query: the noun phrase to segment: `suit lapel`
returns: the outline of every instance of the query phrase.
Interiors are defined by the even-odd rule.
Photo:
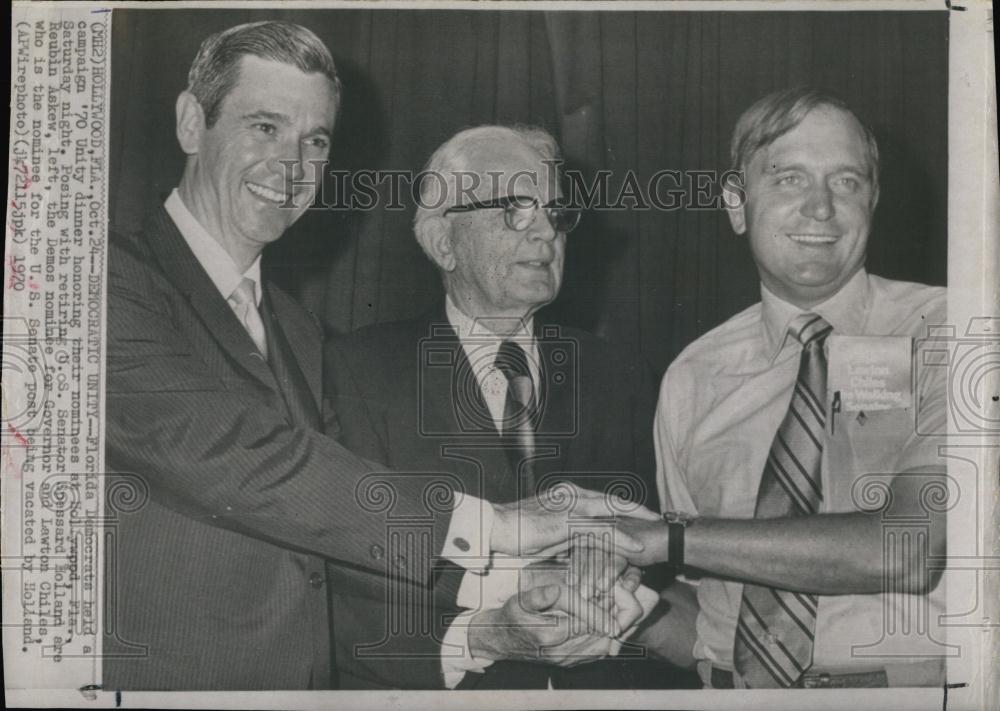
[[[194,255],[165,209],[161,206],[151,217],[146,226],[146,232],[150,237],[150,246],[157,258],[160,266],[172,284],[189,299],[190,304],[206,329],[230,358],[263,383],[274,390],[277,385],[271,371],[248,334]]]
[[[285,342],[307,386],[314,406],[319,411],[322,405],[321,382],[322,345],[318,325],[306,318],[300,306],[288,295],[265,279],[266,289],[274,321],[282,333]]]
[[[473,460],[479,464],[481,481],[466,483],[470,491],[497,503],[512,501],[517,495],[513,474],[505,452],[501,447],[503,441],[498,432],[460,340],[448,320],[443,305],[428,318],[426,334],[430,335],[426,348],[422,349],[418,390],[422,415],[429,434],[443,436],[440,442],[456,455]]]
[[[576,370],[578,362],[568,350],[565,339],[558,337],[546,337],[545,330],[540,328],[536,320],[535,334],[540,360],[540,365],[539,422],[536,428],[535,449],[548,445],[558,447],[558,466],[546,460],[545,468],[551,471],[564,469],[568,454],[568,446],[572,439],[567,437],[553,438],[554,433],[574,433],[581,423],[573,421],[580,416],[575,387],[579,374]]]
[[[449,322],[442,308],[429,319],[427,333],[431,335],[421,356],[424,360],[420,364],[420,396],[430,392],[441,396],[426,399],[423,412],[429,419],[430,431],[464,434],[497,435],[490,412],[479,388],[477,380],[456,332]]]
[[[269,346],[269,366],[276,379],[291,422],[315,429],[321,429],[321,419],[316,399],[285,334],[291,324],[282,325],[279,321],[272,300],[276,288],[265,288],[265,295],[260,309]],[[318,341],[318,333],[308,324],[305,330],[292,328],[288,331],[297,335],[296,340],[307,339]]]

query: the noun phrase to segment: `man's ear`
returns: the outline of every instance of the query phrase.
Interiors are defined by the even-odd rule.
[[[197,154],[203,132],[206,130],[204,112],[200,104],[194,95],[185,90],[179,94],[176,103],[176,133],[178,141],[185,154],[190,155]]]
[[[425,220],[418,225],[417,236],[418,240],[428,255],[440,269],[446,272],[452,272],[456,266],[456,260],[453,241],[452,223],[441,216],[434,216]]]
[[[725,177],[722,187],[722,196],[732,228],[736,234],[741,235],[746,232],[746,218],[745,211],[746,195],[742,173],[731,172]]]

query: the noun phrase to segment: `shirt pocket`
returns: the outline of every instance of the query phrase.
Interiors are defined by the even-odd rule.
[[[831,511],[851,511],[865,508],[860,500],[854,501],[860,494],[854,490],[856,480],[867,475],[894,475],[901,452],[911,438],[914,427],[913,412],[911,408],[892,408],[887,410],[841,412],[834,415],[833,434],[828,434],[828,449],[826,459],[824,490],[830,492]]]

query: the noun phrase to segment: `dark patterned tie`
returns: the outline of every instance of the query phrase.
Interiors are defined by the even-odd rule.
[[[523,348],[514,341],[506,340],[500,344],[494,366],[506,377],[508,385],[507,389],[501,433],[503,437],[512,439],[516,444],[507,450],[512,466],[519,475],[523,489],[517,498],[522,498],[532,492],[534,485],[531,460],[534,450],[534,431],[536,408],[533,383],[528,365],[528,358]]]
[[[821,465],[826,419],[826,391],[827,363],[823,344],[833,327],[816,314],[801,314],[790,322],[789,331],[803,346],[798,373],[788,410],[774,438],[760,483],[754,518],[769,518],[816,514],[822,501],[821,480]],[[745,584],[734,644],[734,666],[750,688],[792,687],[811,665],[818,596],[756,585]]]

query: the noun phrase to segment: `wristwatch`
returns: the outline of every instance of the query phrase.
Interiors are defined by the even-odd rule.
[[[661,515],[668,528],[668,556],[667,563],[672,567],[679,570],[684,567],[684,533],[686,528],[695,520],[694,516],[686,513],[674,511],[668,511]]]

